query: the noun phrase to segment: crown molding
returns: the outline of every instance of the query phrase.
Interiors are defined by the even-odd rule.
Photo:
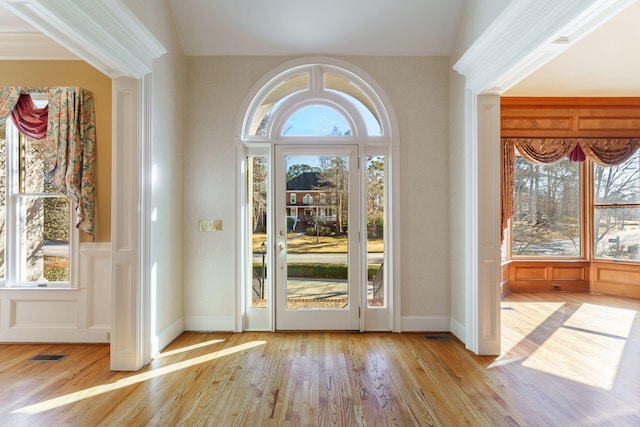
[[[90,1],[72,0],[0,0],[5,7],[27,22],[74,55],[90,64],[111,78],[116,78],[125,76],[139,78],[151,72],[153,62],[167,51],[154,36],[120,0],[94,0]]]
[[[0,60],[79,60],[79,58],[48,37],[41,33],[33,32],[0,32]]]
[[[504,11],[461,57],[452,68],[466,77],[467,87],[478,93],[502,93],[575,43],[632,4],[635,0],[528,0],[511,2]]]

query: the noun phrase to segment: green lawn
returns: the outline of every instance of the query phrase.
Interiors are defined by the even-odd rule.
[[[328,236],[317,236],[302,235],[291,238],[291,234],[287,244],[288,248],[288,252],[295,253],[347,253],[347,236],[334,237]],[[368,252],[384,252],[383,239],[370,239],[368,242]],[[259,252],[262,244],[266,239],[266,234],[253,234],[253,252]]]

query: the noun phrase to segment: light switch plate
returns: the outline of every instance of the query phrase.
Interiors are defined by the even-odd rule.
[[[210,231],[214,231],[214,220],[201,220],[200,219],[198,228],[200,232]]]
[[[221,231],[222,229],[222,220],[200,220],[199,223],[198,228],[200,232]]]

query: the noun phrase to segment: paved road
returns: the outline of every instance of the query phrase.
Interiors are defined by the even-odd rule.
[[[307,253],[303,254],[288,254],[288,262],[307,263],[318,263],[341,264],[346,263],[347,255],[343,253]],[[368,253],[367,256],[369,264],[378,264],[382,263],[384,253]],[[261,259],[263,255],[254,253],[254,262]]]

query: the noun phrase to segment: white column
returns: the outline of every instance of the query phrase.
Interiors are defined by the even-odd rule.
[[[111,334],[111,370],[137,370],[145,364],[142,352],[143,329],[142,296],[140,261],[140,202],[141,198],[139,169],[141,136],[140,127],[140,101],[140,80],[128,78],[113,79],[112,136],[112,238],[111,255],[112,259],[111,274],[112,279],[111,308],[112,317]]]
[[[477,149],[478,230],[477,245],[478,250],[477,279],[478,315],[477,319],[478,327],[476,332],[478,336],[477,353],[483,355],[500,355],[500,275],[501,267],[500,210],[501,196],[500,173],[501,169],[500,136],[500,97],[496,95],[479,95],[477,99],[478,132]]]

